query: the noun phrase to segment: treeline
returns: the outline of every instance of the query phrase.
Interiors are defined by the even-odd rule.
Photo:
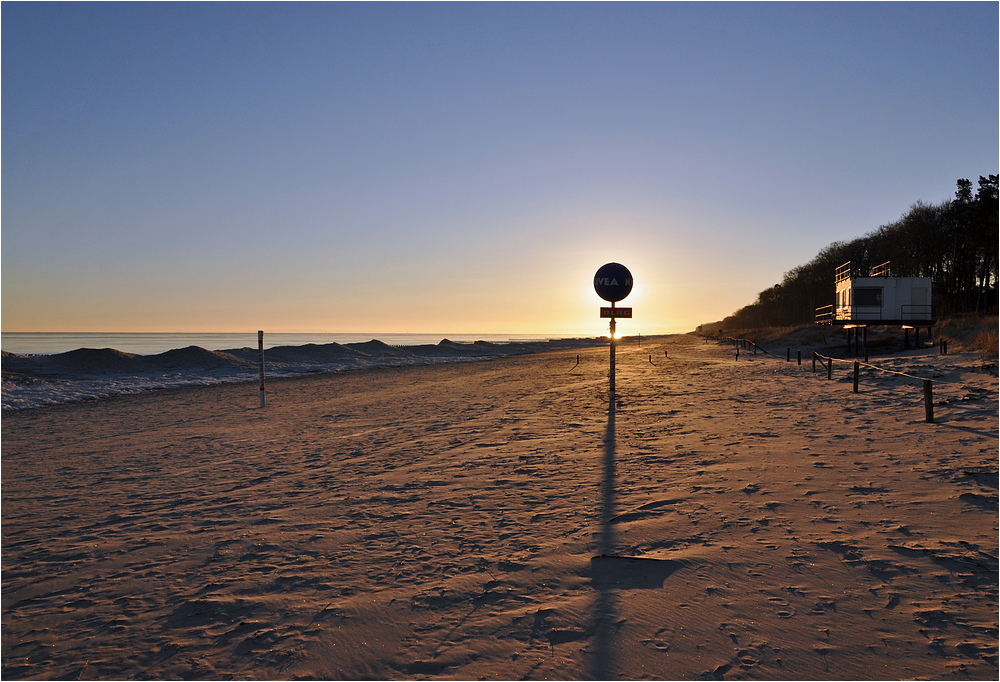
[[[839,266],[849,261],[854,272],[866,273],[871,267],[890,261],[892,276],[928,276],[932,278],[933,302],[938,319],[962,313],[996,313],[998,305],[998,248],[998,175],[980,176],[977,191],[970,180],[958,179],[955,198],[936,206],[917,202],[898,220],[850,242],[836,242],[824,248],[813,260],[786,273],[780,283],[760,293],[756,301],[720,322],[702,326],[704,331],[798,325],[813,322],[816,308],[834,303],[834,273]]]

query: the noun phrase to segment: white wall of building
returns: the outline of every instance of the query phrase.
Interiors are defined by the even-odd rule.
[[[922,322],[932,320],[931,298],[931,277],[858,277],[840,281],[836,286],[835,319],[845,319],[861,321],[877,321],[881,320]]]

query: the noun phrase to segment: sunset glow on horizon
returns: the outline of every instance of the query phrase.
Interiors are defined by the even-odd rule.
[[[588,336],[608,334],[591,281],[597,268],[613,260],[627,265],[634,275],[633,318],[618,321],[622,335],[685,332],[733,313],[833,241],[848,240],[896,219],[917,201],[939,202],[952,196],[956,178],[996,172],[998,140],[998,6],[993,3],[582,3],[530,4],[232,3],[3,3],[2,8],[2,331],[486,333]]]

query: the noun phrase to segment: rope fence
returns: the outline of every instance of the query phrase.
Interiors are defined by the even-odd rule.
[[[866,356],[866,362],[854,360],[853,375],[853,393],[859,393],[860,370],[862,366],[886,373],[904,377],[922,382],[923,398],[925,413],[925,422],[934,423],[933,396],[933,387],[931,379],[910,374],[890,369],[869,363]],[[736,360],[739,360],[740,349],[751,349],[755,356],[759,350],[768,355],[772,355],[750,339],[740,339],[729,337],[720,337],[718,342],[732,344],[736,350]],[[817,374],[817,363],[826,370],[827,380],[833,380],[833,366],[835,358],[813,351],[812,356],[812,372]],[[791,347],[786,349],[786,362],[791,362]],[[802,365],[801,349],[797,353],[797,364]],[[839,361],[850,362],[849,360],[836,359]]]
[[[721,337],[718,341],[728,343],[734,346],[736,355],[736,359],[738,362],[741,349],[747,350],[747,349],[751,350],[753,355],[757,354],[758,350],[765,354],[771,355],[768,351],[751,340],[746,338]]]
[[[933,400],[933,388],[931,379],[889,369],[869,363],[853,360],[853,392],[858,394],[859,390],[860,367],[865,366],[886,373],[921,381],[923,390],[923,399],[925,410],[925,422],[934,423]],[[815,374],[817,360],[827,368],[828,380],[832,379],[832,368],[834,358],[813,352],[813,370]]]

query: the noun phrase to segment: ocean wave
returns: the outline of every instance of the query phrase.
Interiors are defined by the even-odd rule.
[[[245,348],[212,351],[194,345],[151,355],[129,353],[110,348],[82,348],[62,353],[45,355],[22,355],[2,351],[2,409],[6,411],[111,397],[160,389],[258,380],[259,376],[259,349]],[[286,377],[309,373],[337,372],[372,368],[472,361],[558,349],[586,347],[603,343],[601,339],[577,339],[500,343],[489,342],[459,343],[445,339],[434,345],[392,346],[376,340],[360,343],[307,344],[298,346],[277,346],[264,351],[265,374],[270,377]]]

